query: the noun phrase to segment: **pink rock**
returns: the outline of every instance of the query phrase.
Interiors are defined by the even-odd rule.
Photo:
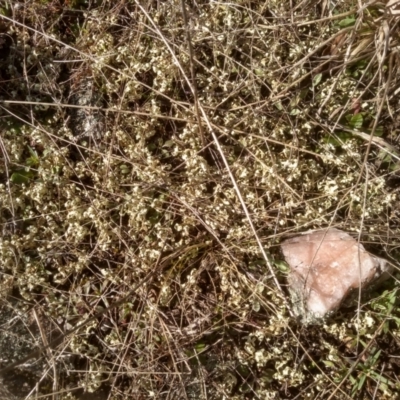
[[[352,289],[363,288],[380,278],[389,276],[391,267],[386,260],[376,257],[368,253],[361,244],[345,232],[334,228],[310,231],[284,241],[281,246],[284,257],[290,268],[288,279],[289,287],[292,298],[295,313],[308,320],[324,316],[328,313],[337,309]]]

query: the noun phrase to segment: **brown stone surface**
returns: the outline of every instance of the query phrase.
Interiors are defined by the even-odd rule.
[[[22,359],[38,348],[41,343],[40,334],[30,312],[25,312],[18,308],[20,302],[10,299],[0,301],[0,369],[6,367],[18,360]],[[45,366],[43,360],[39,361],[33,359],[0,377],[0,400],[8,398],[13,399],[22,399],[29,393],[41,377]]]
[[[0,400],[18,400],[14,396],[3,383],[3,381],[0,377]]]
[[[311,317],[323,317],[328,313],[337,309],[352,289],[363,288],[375,281],[390,270],[386,260],[373,256],[366,251],[363,246],[346,232],[333,228],[321,230],[310,231],[284,241],[281,246],[285,259],[290,267],[288,282],[296,314],[307,319]]]
[[[43,340],[42,333],[46,338],[47,343],[51,343],[60,333],[55,327],[54,323],[41,312],[38,305],[35,310],[31,307],[25,307],[25,302],[10,296],[6,299],[0,299],[0,370],[31,355],[43,346]],[[46,394],[49,390],[43,377],[50,366],[46,357],[33,357],[24,363],[0,376],[0,400],[24,400],[30,394],[29,399],[39,396],[46,398],[53,398],[50,394],[45,395],[39,388],[39,393],[35,389],[40,382],[46,387]],[[94,393],[86,393],[81,389],[71,391],[72,398],[79,400],[104,400],[108,398],[108,387],[105,385]],[[76,369],[70,356],[64,355],[56,366],[59,373],[68,376],[68,372],[64,373],[65,368]],[[77,388],[77,382],[67,386]],[[59,386],[58,390],[65,391],[66,387]]]

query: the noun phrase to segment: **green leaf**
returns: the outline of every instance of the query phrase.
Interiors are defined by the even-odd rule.
[[[29,183],[30,179],[32,179],[34,175],[31,171],[21,170],[20,171],[14,172],[11,176],[10,178],[11,182],[15,183],[16,184],[25,184]]]
[[[299,109],[295,108],[291,110],[290,115],[295,116],[299,114],[300,114],[301,111]]]
[[[28,145],[28,149],[30,154],[31,154],[31,156],[37,159],[38,159],[38,155],[37,152]]]
[[[360,70],[365,68],[368,64],[368,61],[366,59],[362,59],[355,63],[356,68]]]
[[[393,157],[385,150],[380,150],[378,154],[378,159],[383,163],[389,163],[393,162]]]
[[[360,379],[358,383],[358,390],[361,390],[365,382],[367,375],[363,374]]]
[[[348,17],[340,21],[338,25],[342,28],[349,27],[349,26],[353,26],[355,22],[356,21],[354,17]]]
[[[305,88],[300,91],[299,98],[300,100],[304,100],[306,98],[309,91],[309,88]]]
[[[33,157],[30,157],[26,159],[26,165],[29,167],[34,167],[38,166],[38,159],[37,159]]]
[[[29,156],[26,161],[26,165],[31,167],[35,167],[39,165],[39,158],[37,152],[34,150],[28,145],[28,149],[30,154],[30,158]]]
[[[175,141],[173,140],[167,140],[163,145],[163,147],[173,147],[175,145]]]
[[[378,360],[380,356],[381,352],[381,350],[378,350],[374,356],[373,356],[371,361],[371,365],[374,365]]]
[[[381,137],[383,134],[383,128],[382,126],[378,126],[378,128],[377,126],[374,132],[374,136]],[[366,133],[371,134],[372,130],[373,129],[368,129],[367,128]]]
[[[290,267],[289,266],[285,261],[281,260],[277,260],[273,261],[274,264],[280,271],[285,273],[289,272]]]
[[[248,384],[250,383],[245,383],[243,384],[239,387],[239,391],[244,394],[249,393],[252,391],[252,387]]]
[[[352,116],[349,122],[350,126],[354,129],[359,129],[362,127],[363,123],[363,115],[360,113],[359,113]]]
[[[158,211],[151,207],[148,208],[146,215],[146,219],[151,222],[150,223],[154,225],[155,224],[160,220],[162,216]]]
[[[332,362],[328,360],[323,360],[323,362],[326,366],[331,368],[335,368],[335,364]]]
[[[330,135],[323,138],[323,141],[326,143],[331,144],[335,147],[339,147],[343,145],[343,143],[344,143],[349,140],[353,137],[351,133],[345,132],[339,132],[335,135]]]
[[[390,383],[389,379],[386,378],[374,371],[371,371],[370,374],[371,378],[372,377],[379,382],[383,383],[384,384],[388,384]]]
[[[206,346],[206,345],[207,344],[203,343],[200,342],[195,345],[196,352],[200,352],[204,350]]]
[[[385,334],[388,334],[390,332],[390,328],[389,321],[386,321],[383,326],[382,328],[382,332]]]
[[[322,77],[322,73],[320,73],[316,75],[313,79],[313,86],[316,87],[321,81]]]
[[[256,300],[254,300],[252,306],[252,310],[256,312],[259,312],[261,307],[260,308],[260,303]]]
[[[128,174],[130,171],[129,166],[124,164],[123,164],[119,166],[120,169],[122,174]]]
[[[378,126],[375,130],[374,135],[375,136],[381,137],[383,134],[383,128],[382,126]]]

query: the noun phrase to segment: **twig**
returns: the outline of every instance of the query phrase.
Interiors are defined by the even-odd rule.
[[[19,366],[34,358],[40,358],[42,353],[59,345],[66,338],[97,319],[106,313],[120,306],[129,300],[141,286],[148,282],[155,276],[166,268],[167,268],[171,261],[183,248],[187,248],[187,246],[183,246],[160,262],[161,258],[161,253],[154,267],[140,282],[123,297],[109,306],[109,307],[101,310],[95,313],[90,317],[81,323],[72,328],[68,331],[52,341],[47,345],[42,346],[36,350],[35,350],[22,359],[15,362],[0,370],[0,377]]]
[[[189,53],[190,63],[190,68],[192,83],[192,87],[191,87],[193,94],[194,98],[195,110],[201,139],[203,148],[206,147],[206,143],[202,125],[201,117],[199,107],[198,92],[197,87],[196,76],[194,66],[194,60],[193,49],[188,21],[187,13],[185,5],[185,0],[181,0],[182,11],[183,15],[184,22],[186,29],[186,33]]]
[[[271,274],[273,280],[277,288],[282,299],[285,303],[290,314],[294,315],[286,297],[281,287],[274,271],[274,269],[270,261],[267,256],[266,252],[253,223],[247,207],[232,171],[221,146],[206,112],[201,103],[199,103],[199,108],[207,126],[211,134],[218,151],[222,159],[231,181],[242,207],[253,234],[256,239],[258,245],[261,253]],[[187,83],[192,87],[188,78],[178,60],[172,49],[154,22],[144,8],[140,4],[138,0],[135,0],[136,3],[159,34],[161,38],[170,52],[178,67],[181,71]]]

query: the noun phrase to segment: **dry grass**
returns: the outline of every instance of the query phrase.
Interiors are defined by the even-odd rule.
[[[177,399],[392,399],[398,391],[400,332],[396,277],[361,305],[344,309],[317,326],[303,326],[291,316],[278,244],[285,235],[311,228],[334,226],[356,234],[366,247],[397,264],[399,229],[399,156],[399,15],[391,14],[384,2],[338,1],[335,7],[327,1],[189,1],[183,13],[181,1],[137,1],[27,0],[19,2],[4,0],[0,2],[0,140],[3,162],[0,167],[1,235],[0,239],[2,311],[0,338],[9,347],[11,331],[20,331],[21,351],[1,358],[3,369],[38,347],[46,347],[39,357],[15,368],[12,376],[26,376],[27,386],[8,382],[9,389],[31,398],[92,398]]]

